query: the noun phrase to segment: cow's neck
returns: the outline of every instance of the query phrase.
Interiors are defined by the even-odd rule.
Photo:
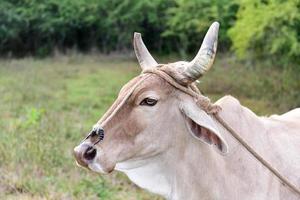
[[[233,148],[233,152],[225,158],[217,153],[207,145],[200,144],[199,141],[191,139],[184,149],[179,148],[173,149],[166,153],[161,155],[140,161],[126,162],[116,167],[123,172],[136,184],[140,187],[171,200],[187,199],[191,200],[208,199],[235,199],[237,194],[227,191],[237,191],[240,198],[244,193],[245,197],[253,195],[248,192],[255,191],[268,191],[267,184],[263,179],[257,180],[257,177],[263,177],[265,172],[261,172],[263,169],[257,162],[236,144],[230,142]],[[252,187],[250,191],[248,187]],[[226,197],[222,196],[226,193]]]
[[[220,182],[224,182],[225,178],[222,167],[226,164],[221,162],[225,162],[218,159],[220,155],[211,151],[210,147],[206,145],[204,146],[192,137],[187,137],[183,142],[181,137],[180,142],[168,151],[154,157],[136,161],[129,161],[117,164],[116,169],[125,173],[129,178],[132,181],[140,187],[157,194],[163,196],[167,199],[174,200],[185,199],[194,200],[199,200],[199,197],[203,196],[208,197],[214,197],[218,196],[216,188],[209,187],[213,185],[217,186]],[[188,131],[182,134],[189,134]]]
[[[191,137],[185,141],[171,149],[163,154],[143,160],[135,161],[131,161],[117,165],[116,169],[125,173],[130,179],[132,181],[140,187],[157,194],[163,196],[167,199],[174,200],[184,199],[195,200],[199,200],[199,197],[205,197],[202,199],[214,199],[213,197],[221,197],[217,186],[224,182],[226,177],[224,174],[223,168],[226,163],[218,158],[220,156],[214,152],[212,152],[210,148],[202,148],[204,144],[199,144],[199,141],[195,140]]]
[[[249,197],[253,197],[253,199],[268,199],[268,197],[275,194],[273,189],[279,187],[280,183],[255,159],[244,149],[233,140],[228,143],[232,148],[230,153],[225,157],[220,155],[213,150],[205,147],[208,145],[198,144],[190,141],[190,145],[185,150],[186,157],[185,155],[182,159],[178,158],[173,160],[175,164],[177,159],[177,161],[175,177],[172,184],[172,200],[188,199],[191,200],[222,199],[249,199]]]

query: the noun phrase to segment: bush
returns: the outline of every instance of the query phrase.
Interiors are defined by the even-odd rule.
[[[163,23],[164,17],[164,10],[173,2],[160,0],[151,2],[144,0],[117,0],[111,1],[105,0],[101,1],[93,0],[88,1],[82,0],[34,0],[30,1],[16,0],[2,0],[0,4],[1,9],[0,14],[0,50],[2,55],[9,52],[15,55],[20,56],[28,54],[43,56],[50,54],[56,48],[63,51],[69,48],[76,48],[82,51],[90,50],[93,46],[104,52],[121,51],[131,48],[131,40],[133,32],[137,30],[144,33],[151,41],[151,47],[160,49],[162,46],[161,40],[158,39],[160,34],[164,29]]]
[[[200,47],[203,38],[209,27],[213,21],[217,21],[221,23],[219,42],[219,49],[223,50],[229,48],[231,43],[226,33],[228,29],[234,21],[238,6],[236,3],[230,0],[201,0],[203,1],[195,0],[176,0],[176,6],[168,9],[168,14],[171,16],[168,18],[167,25],[168,25],[167,29],[164,33],[164,36],[171,36],[177,38],[176,48],[184,54],[189,51],[194,51]]]
[[[1,0],[0,5],[0,51],[1,55],[23,56],[28,55],[46,56],[52,53],[55,49],[64,52],[68,49],[76,49],[80,51],[87,52],[96,47],[100,52],[107,53],[113,51],[124,52],[132,49],[131,40],[134,31],[141,32],[147,45],[152,52],[165,53],[175,52],[185,56],[188,53],[194,53],[198,49],[209,26],[213,21],[219,21],[221,25],[219,37],[219,50],[224,52],[232,49],[240,58],[250,60],[266,60],[278,66],[295,66],[300,60],[300,0],[285,1],[279,0],[244,0],[240,1],[226,0],[140,0],[43,0]]]
[[[255,60],[265,60],[267,59],[278,66],[287,66],[292,63],[300,63],[300,14],[300,1],[296,0],[287,1],[277,0],[244,0],[240,2],[240,8],[237,15],[237,20],[234,26],[229,31],[229,35],[233,43],[232,47],[240,58],[251,58]]]

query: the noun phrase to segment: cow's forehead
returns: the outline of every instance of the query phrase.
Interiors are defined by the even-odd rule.
[[[140,79],[144,79],[143,78],[142,76],[139,76],[135,77],[132,79],[122,87],[119,93],[119,97],[121,97],[127,94],[132,88],[136,86],[136,84],[142,80]]]
[[[128,92],[132,90],[133,87],[135,87],[134,91],[133,91],[131,96],[134,97],[139,94],[145,91],[149,91],[150,90],[158,92],[162,94],[165,94],[170,92],[173,88],[171,85],[164,80],[158,76],[154,74],[147,74],[147,77],[141,76],[136,77],[131,80],[126,84],[123,87],[120,92],[119,97],[121,97],[121,98],[127,95]],[[144,81],[139,81],[142,79],[144,79]]]
[[[144,74],[146,75],[141,75],[136,77],[131,80],[126,84],[123,86],[117,98],[113,104],[102,117],[98,122],[98,123],[103,125],[104,124],[108,122],[117,112],[119,109],[124,108],[123,106],[126,102],[130,102],[134,101],[139,94],[144,91],[153,90],[151,91],[156,91],[160,97],[167,96],[167,94],[171,92],[174,88],[161,78],[153,74]],[[129,109],[129,107],[126,108]]]

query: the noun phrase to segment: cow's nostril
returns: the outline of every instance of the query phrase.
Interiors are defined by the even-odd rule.
[[[84,154],[83,153],[83,157],[87,160],[93,160],[95,157],[97,152],[95,148],[91,147],[88,147]]]

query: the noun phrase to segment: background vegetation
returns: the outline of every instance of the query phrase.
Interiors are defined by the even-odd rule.
[[[279,114],[300,106],[300,0],[294,0],[144,0],[0,0],[0,94],[0,199],[92,199],[115,200],[154,200],[159,198],[142,191],[128,181],[124,175],[117,173],[107,176],[97,176],[76,166],[72,154],[73,149],[114,100],[122,85],[140,72],[136,60],[131,58],[132,53],[131,40],[134,31],[142,32],[145,43],[157,56],[157,60],[163,63],[184,59],[189,60],[197,51],[209,25],[216,20],[220,22],[219,49],[214,67],[201,81],[199,88],[214,101],[228,93],[236,96],[242,103],[260,115]]]
[[[81,51],[88,51],[95,47],[102,52],[107,53],[113,51],[125,51],[131,48],[131,39],[134,31],[142,32],[146,42],[151,50],[160,53],[178,52],[183,55],[189,52],[194,52],[199,45],[209,25],[215,20],[221,22],[220,45],[220,50],[224,52],[231,49],[240,58],[267,60],[279,67],[289,66],[300,61],[300,0],[294,0],[177,0],[104,0],[100,1],[96,0],[1,0],[0,5],[0,49],[1,55],[14,55],[19,56],[30,55],[47,56],[57,49],[63,52],[70,48],[75,48]]]

